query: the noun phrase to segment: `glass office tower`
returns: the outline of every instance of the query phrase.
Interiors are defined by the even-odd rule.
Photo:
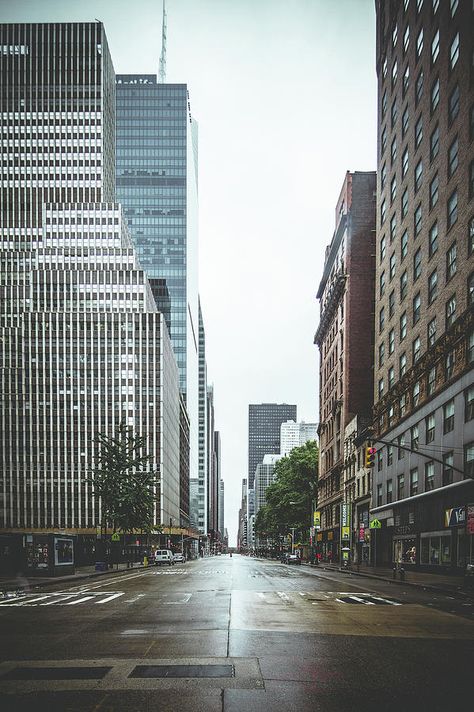
[[[190,465],[191,477],[198,477],[198,349],[199,331],[198,278],[197,193],[197,125],[191,116],[188,91],[186,84],[158,84],[156,75],[117,75],[116,91],[117,95],[117,197],[123,206],[140,261],[151,280],[161,279],[161,291],[166,288],[170,302],[170,335],[180,374],[180,387],[185,399],[190,419]]]

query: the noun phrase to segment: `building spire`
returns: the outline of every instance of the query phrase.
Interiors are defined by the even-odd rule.
[[[160,58],[159,63],[159,83],[166,83],[166,51],[167,29],[166,1],[167,0],[163,0],[163,8],[162,31],[162,45]]]

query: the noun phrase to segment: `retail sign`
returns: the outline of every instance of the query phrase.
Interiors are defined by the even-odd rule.
[[[467,506],[467,533],[470,534],[474,534],[474,504],[472,504]]]
[[[350,527],[348,526],[342,526],[341,531],[341,539],[344,540],[350,540]]]
[[[341,526],[344,527],[350,527],[350,505],[346,503],[342,503],[341,506]]]
[[[313,520],[314,527],[318,530],[320,529],[320,523],[321,525],[320,518],[320,511],[314,511],[313,518],[314,522]]]
[[[445,510],[445,527],[463,526],[466,522],[466,507],[463,506],[461,507],[450,508]]]
[[[359,534],[358,539],[361,543],[365,541],[365,528],[363,524],[362,523],[359,527]]]
[[[376,518],[370,521],[370,529],[380,529],[382,526],[381,522]]]

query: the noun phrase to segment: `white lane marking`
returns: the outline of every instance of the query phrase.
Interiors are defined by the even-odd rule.
[[[376,604],[372,602],[354,595],[350,595],[349,598],[363,604],[368,605],[376,605]]]
[[[12,604],[15,605],[22,606],[26,604],[27,605],[49,598],[50,594],[47,595],[32,599],[27,599],[23,602],[18,603],[16,604]]]
[[[299,595],[303,597],[307,595],[306,592],[299,592]]]
[[[42,606],[59,605],[60,605],[65,601],[70,598],[76,597],[79,594],[75,593],[73,593],[65,596],[62,594],[52,594],[55,595],[61,595],[61,598],[52,599],[51,601],[41,604]]]
[[[78,599],[74,601],[72,601],[64,605],[75,605],[80,604],[86,601],[94,598],[93,594],[92,596],[82,596]]]
[[[110,601],[116,598],[124,595],[124,592],[119,592],[121,593],[115,593],[109,596],[104,599],[97,601],[98,604],[102,604]]]
[[[19,596],[12,596],[4,600],[0,601],[0,605],[15,605],[20,601],[26,600],[27,596],[26,595],[23,595]]]
[[[188,603],[190,599],[192,594],[190,592],[189,594],[185,594],[183,595],[183,599],[178,601],[164,601],[160,602],[166,605],[180,605]]]
[[[146,595],[147,594],[141,593],[134,598],[125,600],[124,602],[127,603],[131,603],[135,602]]]
[[[287,602],[290,600],[287,594],[283,592],[277,592],[277,595],[283,600]]]
[[[387,604],[397,606],[402,605],[402,604],[389,599],[387,599],[373,595],[371,595],[371,598],[382,602]]]

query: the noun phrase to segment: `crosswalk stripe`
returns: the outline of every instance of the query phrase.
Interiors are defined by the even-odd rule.
[[[96,603],[101,604],[102,604],[112,600],[116,598],[124,595],[124,592],[119,592],[121,593],[116,593],[111,595],[104,599],[100,600]]]
[[[82,603],[86,601],[94,598],[93,594],[92,596],[82,596],[78,599],[74,601],[72,601],[66,604],[67,605],[76,605]]]

